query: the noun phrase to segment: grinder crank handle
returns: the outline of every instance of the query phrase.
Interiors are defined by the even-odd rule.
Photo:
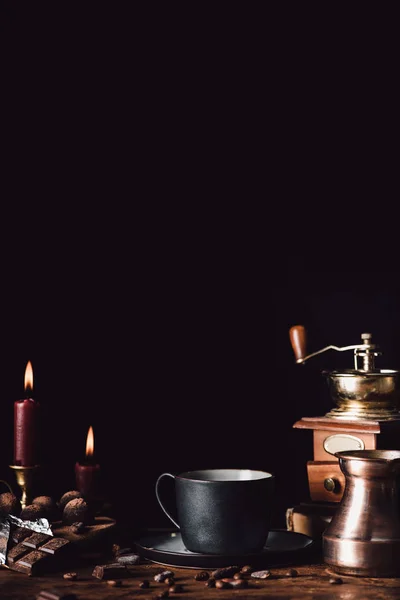
[[[295,357],[297,363],[302,363],[307,355],[306,351],[307,339],[305,327],[302,325],[295,325],[290,328],[289,333],[290,340]]]
[[[307,339],[305,327],[301,325],[295,325],[290,328],[289,333],[290,340],[294,353],[296,359],[296,363],[300,364],[304,364],[308,359],[327,351],[330,350],[341,351],[339,352],[350,350],[373,351],[378,347],[375,345],[370,343],[371,334],[367,333],[362,334],[363,344],[345,346],[343,347],[339,347],[332,345],[327,346],[317,351],[307,355],[306,350]],[[371,353],[374,357],[381,353],[376,351]]]

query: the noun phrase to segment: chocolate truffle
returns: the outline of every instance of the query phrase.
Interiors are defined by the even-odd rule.
[[[62,513],[67,503],[72,500],[78,498],[82,498],[82,494],[77,490],[73,490],[67,492],[62,495],[58,503],[58,507]]]
[[[44,510],[49,521],[54,521],[60,519],[60,513],[58,508],[54,500],[49,496],[39,496],[32,499],[32,504],[41,506]]]
[[[49,509],[53,508],[55,506],[55,502],[53,500],[50,496],[37,496],[32,500],[32,504],[36,504],[41,505]]]
[[[4,516],[10,514],[14,516],[20,516],[21,506],[20,500],[12,493],[10,492],[5,492],[0,494],[0,516]]]
[[[42,506],[38,504],[31,504],[26,506],[22,510],[19,517],[23,520],[27,520],[32,521],[42,518],[48,518],[47,515],[46,509]]]
[[[62,519],[64,523],[71,525],[77,522],[81,522],[85,524],[85,525],[91,523],[93,520],[92,514],[89,510],[89,506],[83,498],[76,498],[71,500],[65,505],[62,516]]]

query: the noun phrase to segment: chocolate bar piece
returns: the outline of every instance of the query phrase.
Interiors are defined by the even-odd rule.
[[[10,549],[7,553],[6,562],[8,566],[12,565],[13,563],[21,558],[30,552],[31,552],[31,549],[21,543],[19,543]]]
[[[11,530],[11,534],[10,538],[14,544],[18,544],[19,543],[32,534],[32,530],[28,528],[24,527],[12,527]]]
[[[53,555],[57,552],[59,552],[69,544],[69,542],[67,539],[59,537],[50,537],[50,539],[46,542],[40,546],[40,551]]]
[[[44,572],[44,563],[48,561],[52,557],[43,553],[39,550],[32,550],[32,551],[10,565],[9,565],[13,570],[21,572],[31,576],[39,574]]]
[[[118,563],[111,563],[104,565],[96,565],[92,573],[92,576],[104,580],[117,578],[127,572],[127,569],[125,565]]]
[[[54,537],[46,534],[38,533],[32,535],[8,550],[6,565],[11,569],[31,576],[44,573],[49,570],[55,567],[60,567],[57,559],[60,554],[63,555],[67,548],[71,548],[69,540],[59,537]]]
[[[28,547],[33,549],[37,549],[43,544],[53,538],[50,535],[38,532],[36,532],[25,538],[22,542],[24,545]]]

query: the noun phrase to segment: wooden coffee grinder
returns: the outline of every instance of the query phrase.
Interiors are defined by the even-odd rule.
[[[399,370],[375,369],[375,357],[381,354],[377,345],[372,343],[371,333],[361,333],[361,343],[344,347],[328,346],[311,354],[306,355],[306,330],[301,324],[289,329],[290,340],[297,364],[303,364],[311,358],[328,350],[345,351],[354,350],[354,369],[322,372],[326,376],[331,398],[336,404],[325,416],[303,417],[292,426],[297,429],[309,429],[313,431],[313,459],[307,462],[307,474],[311,500],[318,503],[337,503],[341,500],[346,480],[340,469],[335,453],[340,451],[362,449],[400,449],[400,399]]]

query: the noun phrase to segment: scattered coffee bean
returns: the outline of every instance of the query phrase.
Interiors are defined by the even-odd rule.
[[[127,554],[118,554],[115,559],[115,562],[125,565],[135,565],[139,564],[140,560],[140,556],[138,554],[134,553],[129,553]]]
[[[230,566],[226,567],[220,568],[212,572],[212,576],[216,579],[220,579],[233,577],[234,574],[240,570],[240,567],[236,566]]]
[[[241,578],[237,578],[233,577],[234,578],[223,578],[221,581],[228,584],[230,588],[244,588],[248,586],[248,584],[246,580]]]
[[[251,573],[251,577],[253,578],[260,579],[266,579],[270,577],[271,576],[271,572],[268,570],[261,570],[259,571],[255,571]]]
[[[114,587],[121,587],[122,583],[121,580],[107,580],[106,582],[109,586]]]
[[[248,586],[248,582],[246,579],[240,578],[242,579],[233,579],[233,581],[231,583],[231,587],[233,588],[240,589],[247,588]]]
[[[343,580],[339,577],[332,577],[329,579],[329,583],[332,584],[342,584],[343,582]]]
[[[230,587],[229,583],[226,582],[221,579],[217,579],[215,583],[215,587],[219,589],[226,589]]]
[[[139,587],[143,589],[148,589],[150,586],[150,582],[148,580],[144,580],[139,583]]]
[[[165,584],[169,586],[170,586],[174,585],[175,581],[174,577],[167,577],[164,581]]]
[[[168,578],[172,578],[174,577],[174,573],[173,572],[169,570],[166,570],[154,576],[154,581],[159,582],[166,582],[164,581]]]
[[[215,587],[216,579],[213,577],[208,577],[210,578],[206,581],[205,586],[206,587],[210,588],[214,588]]]
[[[250,565],[245,565],[240,569],[240,573],[243,575],[248,575],[252,573],[253,571],[253,567]]]
[[[182,584],[174,584],[170,587],[169,588],[169,592],[172,593],[180,593],[184,591],[184,588]]]
[[[205,581],[209,579],[209,573],[206,571],[201,571],[194,576],[194,579],[198,581]]]
[[[284,574],[288,577],[297,577],[298,575],[298,571],[295,569],[291,568]]]
[[[69,580],[76,580],[77,578],[77,573],[73,572],[63,573],[63,578]]]

